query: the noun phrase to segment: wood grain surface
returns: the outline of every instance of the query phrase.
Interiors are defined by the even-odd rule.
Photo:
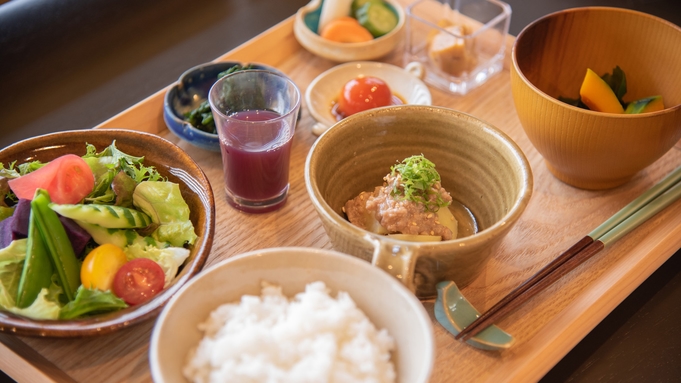
[[[681,203],[675,203],[617,243],[579,267],[498,324],[517,338],[516,346],[502,352],[482,351],[460,343],[434,321],[437,355],[431,382],[466,382],[537,381],[618,304],[681,246]],[[511,93],[508,68],[513,39],[509,36],[504,71],[463,98],[432,89],[433,104],[460,110],[487,121],[505,132],[521,147],[531,164],[535,182],[533,198],[523,216],[507,237],[482,274],[462,291],[479,311],[486,309],[564,250],[660,179],[681,162],[678,144],[662,158],[622,187],[605,191],[584,191],[563,184],[551,175],[524,133],[516,115]],[[306,156],[316,137],[309,132],[313,122],[305,106],[293,142],[290,177],[291,186],[289,200],[281,210],[263,215],[250,215],[236,211],[226,204],[220,155],[198,149],[180,141],[166,130],[162,117],[163,90],[98,126],[135,129],[159,134],[178,144],[198,162],[211,181],[217,205],[215,240],[206,268],[218,261],[249,250],[285,246],[332,247],[310,202],[304,184],[303,173]],[[0,369],[39,381],[75,382],[147,382],[151,380],[148,364],[148,348],[153,320],[126,330],[103,336],[78,339],[39,339],[0,334]],[[336,64],[314,56],[300,47],[292,33],[293,18],[289,18],[251,41],[219,58],[268,64],[276,67],[291,77],[303,92],[315,77]],[[401,52],[397,51],[382,60],[402,66]],[[433,319],[433,301],[424,304]]]

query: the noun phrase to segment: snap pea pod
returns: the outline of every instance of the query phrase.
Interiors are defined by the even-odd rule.
[[[18,288],[16,304],[18,308],[25,308],[30,306],[35,300],[42,289],[50,287],[53,271],[52,264],[39,231],[35,212],[31,211],[29,218],[29,224],[26,256],[23,267]]]
[[[142,228],[146,227],[152,223],[151,218],[145,213],[132,209],[123,207],[97,204],[56,204],[52,203],[48,206],[62,216],[78,221],[98,225],[105,228]]]
[[[63,289],[69,301],[73,300],[80,285],[80,265],[76,257],[69,239],[66,232],[57,215],[49,206],[51,201],[48,192],[42,189],[37,189],[34,198],[31,202],[31,214],[35,214],[37,227],[53,266]]]

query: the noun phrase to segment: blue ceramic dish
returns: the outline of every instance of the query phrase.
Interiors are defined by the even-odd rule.
[[[196,108],[207,98],[210,89],[217,79],[218,74],[227,70],[236,65],[249,65],[241,62],[227,61],[229,62],[214,62],[198,65],[184,72],[180,77],[177,83],[166,92],[164,103],[164,120],[169,130],[182,139],[202,149],[219,152],[220,148],[218,135],[205,132],[196,128],[186,121],[184,115]],[[280,73],[275,68],[259,64],[250,64],[253,69],[262,69]]]
[[[463,329],[477,318],[480,314],[466,299],[462,294],[454,282],[444,281],[437,284],[438,297],[437,297],[434,308],[434,313],[437,320],[444,328],[454,335],[459,334]],[[501,350],[509,348],[514,342],[514,338],[510,335],[495,325],[491,325],[467,341],[469,345],[485,350]]]

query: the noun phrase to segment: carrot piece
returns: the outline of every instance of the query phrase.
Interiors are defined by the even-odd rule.
[[[328,25],[321,31],[320,36],[331,41],[346,43],[351,43],[364,42],[373,40],[373,36],[367,29],[360,25],[356,19],[348,16],[344,16],[336,19],[328,23]]]

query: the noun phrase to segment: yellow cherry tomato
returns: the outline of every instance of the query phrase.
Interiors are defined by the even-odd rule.
[[[120,247],[112,244],[103,244],[91,251],[85,258],[82,264],[80,275],[82,285],[87,288],[105,291],[110,290],[116,273],[127,261],[126,255]]]

